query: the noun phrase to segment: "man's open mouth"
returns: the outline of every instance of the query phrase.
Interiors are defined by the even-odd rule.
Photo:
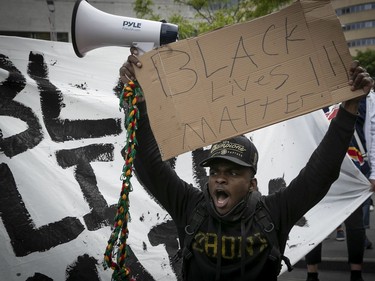
[[[214,201],[217,208],[224,208],[227,204],[229,200],[229,195],[225,190],[221,189],[217,189],[214,194],[215,198],[214,198],[215,200]]]

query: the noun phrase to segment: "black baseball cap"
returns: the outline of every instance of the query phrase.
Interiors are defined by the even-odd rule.
[[[209,167],[214,159],[224,159],[232,162],[239,165],[252,168],[255,174],[257,172],[258,152],[254,144],[244,135],[240,135],[214,144],[212,145],[210,150],[209,157],[203,160],[199,165],[203,167]]]

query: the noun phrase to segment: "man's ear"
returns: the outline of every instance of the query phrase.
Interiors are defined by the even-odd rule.
[[[257,180],[256,178],[251,178],[250,181],[250,190],[253,191],[258,191],[258,187]]]

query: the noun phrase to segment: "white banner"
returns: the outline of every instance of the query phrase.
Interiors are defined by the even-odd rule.
[[[120,175],[124,164],[120,152],[125,144],[124,113],[119,111],[118,99],[114,93],[118,80],[118,70],[129,54],[128,49],[113,47],[101,48],[89,53],[83,58],[76,58],[71,44],[19,38],[0,36],[0,242],[0,271],[4,280],[21,280],[43,278],[56,280],[110,280],[113,270],[104,270],[102,263],[104,252],[110,235],[121,187]],[[176,231],[170,217],[133,177],[133,191],[130,195],[130,210],[129,237],[127,242],[134,254],[131,258],[133,274],[140,280],[177,280],[175,273],[179,265],[170,262],[178,247]],[[297,118],[250,133],[260,153],[258,181],[262,193],[267,194],[270,180],[288,183],[295,177],[319,142],[329,125],[321,110],[302,117]],[[328,195],[304,217],[304,223],[293,228],[285,253],[294,264],[331,232],[370,195],[368,182],[347,157],[343,163],[341,177],[332,187]],[[181,155],[174,162],[176,171],[185,180],[201,187],[205,181],[203,168],[195,168],[193,155],[208,152],[203,149]]]

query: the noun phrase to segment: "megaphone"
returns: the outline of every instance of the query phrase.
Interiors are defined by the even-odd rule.
[[[85,0],[78,0],[75,4],[73,11],[71,28],[72,36],[72,41],[75,53],[79,57],[84,57],[87,52],[97,48],[111,46],[120,46],[127,47],[134,46],[140,48],[140,52],[146,52],[156,47],[177,41],[178,35],[178,26],[173,24],[127,17],[118,16],[106,13],[97,9],[92,6]]]

